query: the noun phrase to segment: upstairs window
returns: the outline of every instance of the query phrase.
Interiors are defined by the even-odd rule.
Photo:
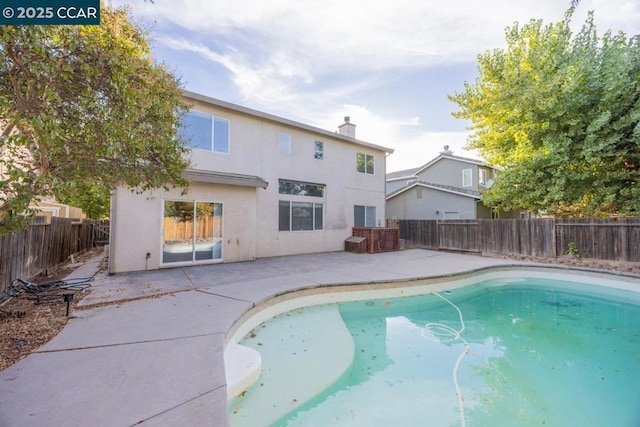
[[[363,152],[358,152],[356,158],[356,167],[357,171],[361,173],[374,174],[374,156]]]
[[[217,117],[207,113],[191,110],[183,116],[181,125],[178,131],[179,135],[190,143],[191,148],[223,153],[229,153],[230,143],[230,124],[228,119]]]
[[[483,169],[479,169],[478,183],[479,185],[486,186],[487,180],[487,171]]]
[[[472,180],[472,169],[466,169],[462,171],[462,183],[463,187],[469,187],[473,185]]]
[[[281,130],[278,134],[278,150],[280,153],[289,155],[292,152],[291,135],[290,133],[282,131]]]
[[[319,141],[315,141],[314,144],[314,159],[323,160],[324,160],[324,142]]]

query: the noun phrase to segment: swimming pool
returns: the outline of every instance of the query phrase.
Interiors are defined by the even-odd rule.
[[[228,405],[231,426],[254,425],[443,425],[503,426],[638,425],[640,418],[640,392],[635,380],[640,376],[640,294],[629,290],[598,287],[598,281],[583,279],[591,284],[566,281],[572,277],[561,275],[554,279],[517,277],[513,273],[451,282],[444,286],[408,291],[395,290],[394,294],[414,295],[392,298],[390,293],[379,298],[363,299],[364,293],[351,296],[360,300],[305,307],[283,313],[249,330],[240,344],[261,353],[262,374],[255,384]]]

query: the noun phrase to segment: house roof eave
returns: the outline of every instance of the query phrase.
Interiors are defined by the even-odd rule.
[[[393,153],[395,149],[363,141],[319,128],[267,113],[221,100],[185,90],[182,95],[188,99],[201,102],[239,113],[259,118],[280,124],[304,130],[336,139],[349,143],[377,150],[383,151],[389,154]]]
[[[419,174],[434,164],[442,159],[448,159],[467,163],[494,169],[496,169],[495,167],[481,160],[468,158],[454,155],[450,154],[440,154],[431,160],[418,169],[415,174],[417,175]]]
[[[432,189],[437,191],[441,191],[466,197],[472,198],[476,200],[481,200],[481,193],[471,190],[458,189],[458,188],[440,185],[439,184],[429,183],[422,181],[418,181],[411,184],[405,186],[388,195],[385,200],[389,200],[417,186]]]
[[[191,181],[204,183],[230,185],[260,188],[266,189],[269,184],[267,181],[260,177],[256,176],[233,173],[194,169],[187,169],[185,172],[185,177]]]

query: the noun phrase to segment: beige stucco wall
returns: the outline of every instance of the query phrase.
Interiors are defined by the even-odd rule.
[[[230,262],[255,259],[255,237],[256,191],[264,191],[251,187],[241,187],[235,186],[193,183],[188,194],[182,196],[179,190],[166,191],[157,190],[136,194],[122,187],[115,191],[112,200],[110,255],[110,272],[119,272],[157,269],[161,267],[162,243],[163,200],[193,200],[223,203],[223,261]],[[170,267],[179,264],[166,264]],[[148,252],[150,257],[146,258]]]
[[[345,140],[339,137],[268,120],[222,107],[189,100],[195,109],[230,121],[230,153],[219,153],[193,149],[191,156],[191,168],[258,176],[270,183],[266,189],[247,187],[194,184],[187,196],[180,196],[178,191],[166,193],[155,190],[150,198],[150,194],[136,195],[118,188],[111,218],[116,218],[117,225],[112,226],[112,272],[161,268],[161,237],[162,199],[204,200],[224,203],[224,235],[223,262],[234,262],[264,257],[344,250],[344,239],[350,236],[354,220],[354,205],[375,206],[378,223],[385,224],[385,192],[386,152],[380,148]],[[324,203],[324,229],[320,231],[278,231],[278,200],[307,201]],[[300,181],[326,185],[324,198],[283,195],[279,194],[279,179]],[[375,156],[374,174],[359,173],[356,169],[356,156],[359,151]],[[278,152],[278,131],[290,132],[292,144],[291,155]],[[314,141],[324,142],[325,160],[314,159]],[[149,261],[144,258],[147,252],[151,254]]]
[[[260,176],[269,182],[268,188],[257,192],[257,214],[256,257],[261,257],[343,250],[345,239],[351,235],[354,205],[376,206],[376,213],[382,225],[385,221],[385,196],[386,152],[379,150],[282,124],[258,119],[244,114],[203,103],[190,101],[194,108],[230,120],[230,130],[231,140],[229,154],[223,154],[194,149],[191,162],[195,168]],[[278,200],[295,200],[323,202],[325,207],[324,218],[324,231],[278,231]],[[325,184],[326,190],[324,199],[283,196],[278,193],[278,179],[283,179]],[[356,156],[359,151],[375,156],[374,174],[359,173],[356,169]],[[291,155],[278,152],[278,134],[281,130],[291,135],[292,146]],[[324,142],[325,160],[314,159],[314,141]]]
[[[268,190],[258,192],[257,240],[257,257],[264,257],[344,250],[344,240],[350,236],[354,220],[354,205],[375,206],[378,220],[384,225],[385,216],[384,193],[374,191],[366,191],[351,189],[341,181],[339,176],[333,178],[327,177],[321,181],[312,181],[326,184],[326,193],[324,199],[292,196],[285,196],[278,194],[278,179],[271,180]],[[278,200],[308,201],[324,202],[324,229],[320,231],[278,231]]]

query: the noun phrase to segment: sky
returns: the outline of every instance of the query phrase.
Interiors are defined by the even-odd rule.
[[[471,123],[451,116],[458,107],[446,97],[464,90],[465,82],[473,83],[477,76],[477,55],[488,50],[505,47],[504,30],[516,22],[523,24],[537,18],[549,23],[562,20],[571,0],[217,0],[153,0],[111,0],[113,6],[129,5],[134,21],[151,31],[154,57],[179,77],[184,89],[335,132],[347,115],[356,126],[357,139],[395,149],[387,160],[387,173],[420,166],[439,154],[445,144],[457,155],[479,159],[478,152],[464,150]],[[575,32],[580,28],[589,10],[593,10],[599,35],[608,30],[625,32],[628,37],[640,33],[640,0],[581,0],[572,20]]]

